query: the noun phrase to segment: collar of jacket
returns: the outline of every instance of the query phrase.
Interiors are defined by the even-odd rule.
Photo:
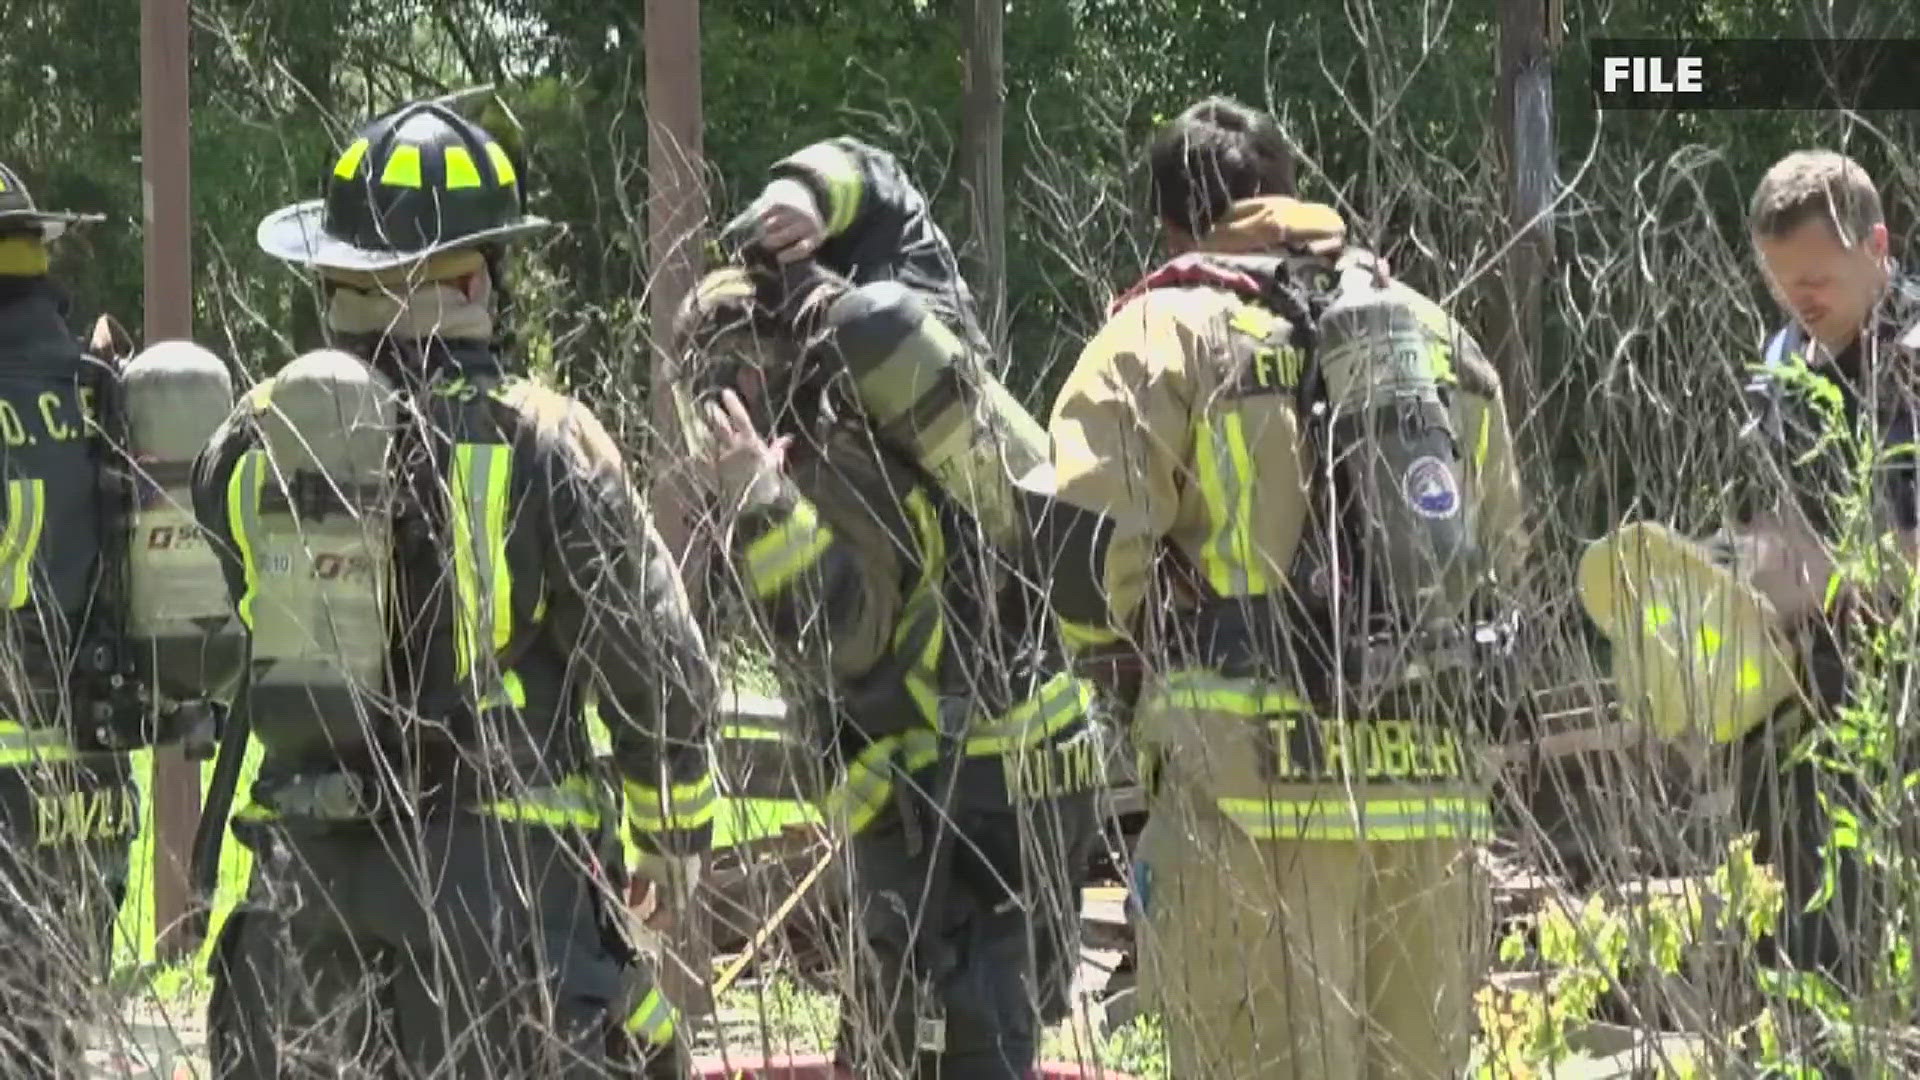
[[[422,393],[438,385],[457,380],[501,376],[505,368],[489,342],[476,339],[400,339],[381,336],[377,338],[352,338],[340,340],[339,346],[361,357],[399,389],[408,393]]]
[[[1221,220],[1191,250],[1164,262],[1115,299],[1109,308],[1109,316],[1142,293],[1155,289],[1200,286],[1218,287],[1246,295],[1259,295],[1261,286],[1250,275],[1233,269],[1207,256],[1230,255],[1279,255],[1293,251],[1332,256],[1344,249],[1346,225],[1334,207],[1281,196],[1265,196],[1236,201]]]

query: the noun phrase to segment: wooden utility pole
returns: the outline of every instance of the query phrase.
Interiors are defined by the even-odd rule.
[[[1550,210],[1557,181],[1553,139],[1551,47],[1559,41],[1562,22],[1560,0],[1501,0],[1496,112],[1507,214],[1513,241],[1502,267],[1502,326],[1496,341],[1496,358],[1516,427],[1537,435],[1539,425],[1534,423],[1541,385],[1550,380],[1541,369],[1543,285],[1554,263],[1554,240]],[[1522,433],[1522,446],[1539,446],[1538,439]]]
[[[142,0],[141,40],[144,281],[144,340],[148,345],[170,339],[190,339],[193,333],[193,312],[190,199],[189,0]],[[192,945],[183,934],[190,899],[189,864],[200,801],[199,769],[175,746],[154,749],[151,791],[154,827],[153,896],[157,953],[164,958],[177,957]]]
[[[648,139],[648,190],[649,314],[654,357],[650,383],[651,419],[664,452],[657,461],[685,462],[684,443],[669,382],[671,326],[679,304],[695,284],[702,265],[706,227],[704,176],[700,0],[644,0],[644,37]],[[708,912],[698,903],[678,916],[664,943],[680,961],[661,964],[657,972],[663,993],[685,1014],[702,1015],[713,1011]],[[701,552],[690,549],[694,498],[685,469],[655,469],[651,503],[662,537],[680,561],[696,610],[703,609]]]
[[[962,127],[962,171],[969,202],[972,230],[970,271],[983,326],[998,355],[1004,355],[1006,328],[1005,194],[1003,168],[1005,90],[1004,86],[1003,31],[1005,0],[970,0],[966,7],[964,39],[965,63]]]
[[[706,220],[703,166],[703,111],[699,0],[644,0],[645,106],[648,124],[647,182],[648,186],[649,317],[653,347],[651,418],[667,452],[664,460],[683,460],[678,421],[667,380],[671,327],[678,305],[696,281],[701,265]],[[677,557],[685,561],[690,530],[688,514],[692,501],[681,470],[662,470],[656,481],[654,503],[659,529]]]

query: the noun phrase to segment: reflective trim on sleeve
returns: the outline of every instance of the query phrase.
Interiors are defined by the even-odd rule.
[[[820,181],[827,191],[829,205],[821,208],[828,237],[837,236],[850,226],[857,214],[863,193],[864,181],[857,161],[849,154],[830,143],[820,142],[806,147],[787,158],[783,163],[802,169]]]
[[[714,777],[709,772],[695,780],[676,784],[664,790],[627,779],[624,787],[627,821],[632,828],[644,833],[698,829],[711,823],[717,814],[718,798]]]
[[[574,827],[588,829],[597,827],[605,821],[610,802],[604,789],[584,777],[570,777],[558,785],[539,786],[517,793],[513,797],[484,804],[477,808],[479,812],[508,821],[559,828]]]
[[[658,988],[649,991],[626,1019],[624,1025],[627,1032],[654,1046],[664,1045],[672,1039],[676,1028],[678,1011],[666,998]]]
[[[833,542],[834,535],[831,529],[820,521],[814,505],[803,500],[797,503],[784,521],[750,543],[746,550],[746,577],[754,595],[761,598],[771,596],[788,585],[803,572],[812,567]]]
[[[966,746],[967,756],[974,757],[1003,755],[1041,742],[1088,714],[1095,697],[1093,683],[1062,673],[1053,678],[1032,696],[1000,717],[976,726],[970,733]]]

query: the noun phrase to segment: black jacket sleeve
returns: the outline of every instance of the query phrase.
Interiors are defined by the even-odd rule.
[[[814,256],[821,264],[859,285],[882,281],[897,281],[915,290],[944,324],[955,328],[976,345],[983,345],[974,302],[948,238],[934,221],[926,198],[893,155],[854,138],[840,137],[813,143],[776,163],[770,170],[774,179],[796,179],[811,191],[826,226],[827,239]]]
[[[583,668],[610,736],[614,760],[623,778],[627,820],[633,838],[646,853],[695,854],[709,847],[717,799],[705,740],[717,706],[717,681],[675,564],[627,477],[621,456],[597,418],[575,402],[543,451],[552,533],[548,571],[553,631]]]

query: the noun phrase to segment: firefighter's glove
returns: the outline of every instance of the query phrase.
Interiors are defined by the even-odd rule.
[[[717,400],[708,400],[698,422],[697,442],[707,457],[706,464],[716,489],[715,494],[723,513],[731,516],[750,506],[765,505],[774,501],[780,491],[782,470],[792,439],[791,435],[769,440],[758,431],[746,406],[735,389],[724,389]]]
[[[650,929],[663,931],[671,927],[677,915],[690,907],[699,884],[703,861],[701,856],[643,855],[632,869],[628,883],[627,905],[632,915]]]
[[[759,245],[781,263],[790,263],[812,256],[826,238],[825,222],[812,194],[804,184],[790,177],[771,181],[756,201],[753,210]]]

